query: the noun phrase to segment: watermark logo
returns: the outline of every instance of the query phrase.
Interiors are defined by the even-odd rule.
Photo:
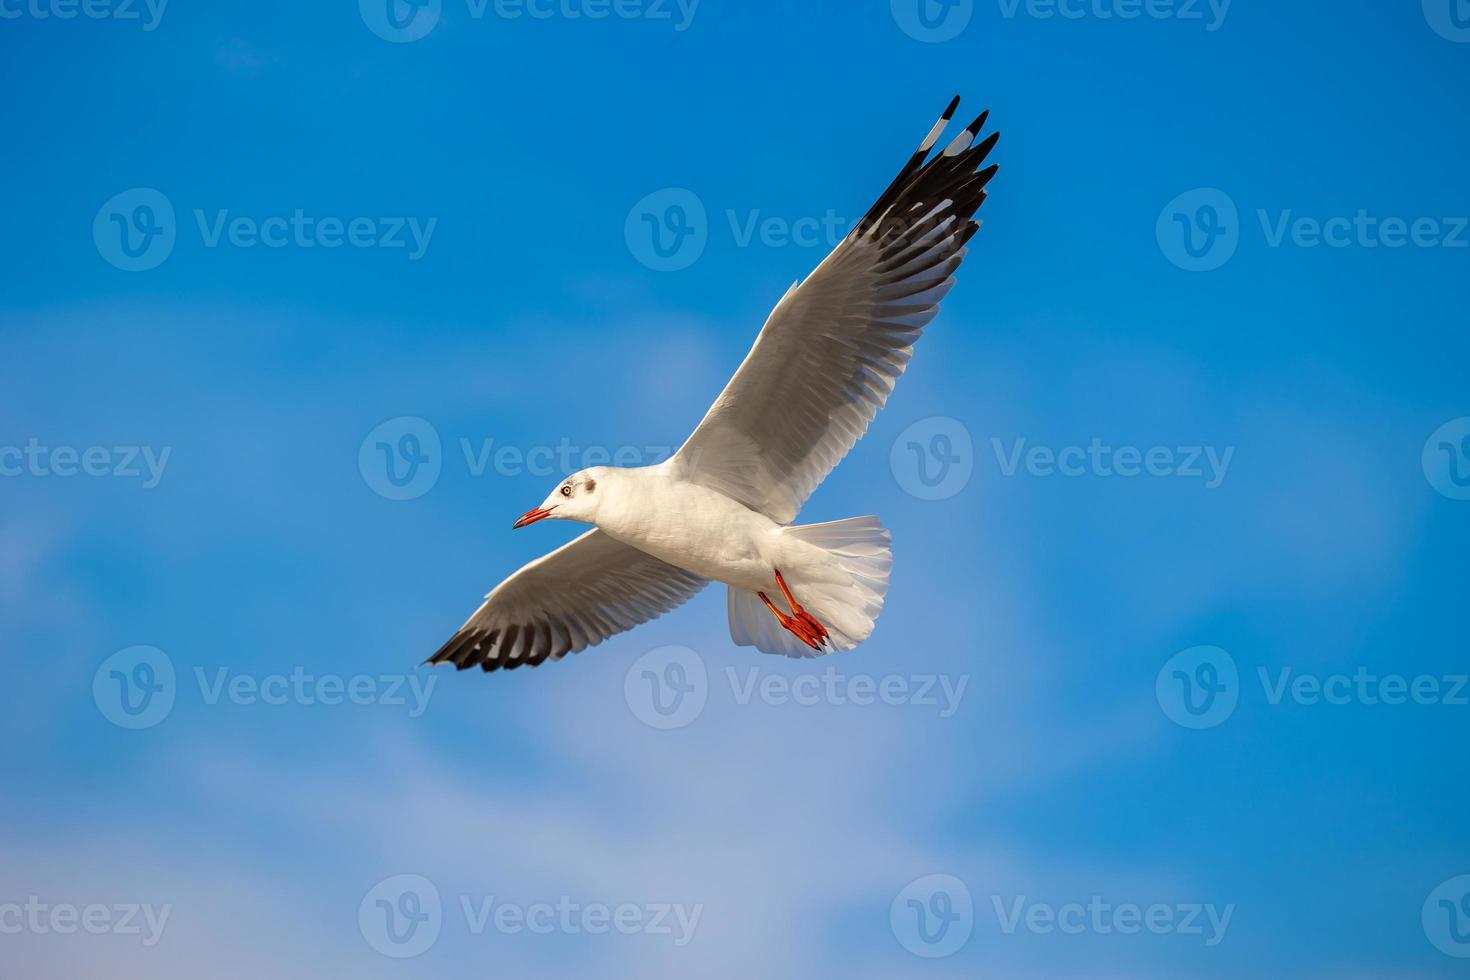
[[[974,467],[974,446],[969,431],[958,419],[942,416],[934,416],[917,421],[902,431],[894,442],[890,452],[890,466],[896,480],[901,488],[918,499],[934,501],[951,498],[961,492],[970,481]]]
[[[903,32],[913,39],[926,43],[939,43],[952,40],[964,31],[971,21],[974,10],[974,0],[890,0],[891,16]]]
[[[1448,40],[1458,43],[1470,43],[1470,0],[1422,0],[1424,16],[1435,32]]]
[[[132,188],[115,195],[103,204],[94,218],[93,229],[94,243],[101,257],[116,268],[130,272],[148,271],[162,264],[170,255],[176,242],[177,228],[173,206],[164,194],[154,188]]]
[[[1423,471],[1430,486],[1445,497],[1455,500],[1470,500],[1470,417],[1462,417],[1445,422],[1429,438],[1424,445],[1421,457]]]
[[[359,470],[365,482],[373,491],[390,500],[401,501],[414,499],[427,493],[438,481],[442,467],[442,448],[438,432],[427,420],[413,416],[399,416],[382,422],[367,434],[359,446],[358,461]]]
[[[400,959],[416,957],[430,949],[439,938],[443,919],[440,895],[435,885],[424,876],[413,874],[400,874],[385,879],[368,891],[359,905],[358,920],[360,932],[370,947],[384,956]]]
[[[1212,271],[1223,266],[1234,256],[1240,241],[1240,221],[1236,205],[1229,195],[1217,188],[1200,188],[1180,194],[1168,203],[1159,214],[1156,225],[1156,238],[1160,249],[1166,258],[1181,269],[1192,272]]]
[[[1447,956],[1458,958],[1470,958],[1470,875],[1461,875],[1443,882],[1432,891],[1424,902],[1421,913],[1421,923],[1426,936],[1434,947]]]
[[[624,688],[625,700],[635,717],[654,729],[667,730],[685,727],[699,717],[706,705],[709,689],[707,670],[702,658],[693,650],[685,646],[671,645],[654,649],[635,660],[625,675]]]
[[[395,43],[406,43],[420,40],[431,32],[440,20],[442,0],[359,0],[359,13],[364,23],[372,33],[387,41]]]
[[[939,958],[952,955],[964,946],[969,939],[974,927],[974,905],[968,887],[959,878],[946,874],[930,874],[912,881],[897,894],[890,906],[890,927],[899,944],[916,956],[924,958]]]
[[[1240,684],[1237,666],[1228,652],[1216,646],[1195,646],[1177,653],[1164,664],[1157,675],[1155,690],[1157,700],[1165,715],[1180,726],[1192,729],[1204,729],[1216,727],[1228,719],[1236,708],[1240,694]]]
[[[665,188],[653,192],[640,199],[630,210],[625,221],[625,243],[634,258],[649,269],[662,272],[678,271],[689,267],[702,255],[709,239],[709,223],[703,202],[693,192],[683,188]]]
[[[175,703],[177,688],[173,663],[164,651],[152,646],[140,645],[126,648],[111,655],[98,668],[93,677],[93,696],[98,709],[105,718],[121,728],[134,730],[150,728],[162,722],[170,713]]]

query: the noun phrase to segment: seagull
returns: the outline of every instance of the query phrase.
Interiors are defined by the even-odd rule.
[[[596,466],[571,474],[512,525],[518,529],[546,519],[578,521],[594,527],[565,545],[525,565],[489,592],[475,614],[426,662],[493,671],[558,660],[673,610],[714,580],[727,585],[730,635],[735,644],[793,658],[850,650],[870,636],[882,609],[891,567],[891,536],[873,515],[802,526],[793,523],[804,502],[864,433],[908,364],[914,344],[952,286],[997,165],[981,168],[999,138],[996,132],[977,142],[989,114],[984,112],[940,152],[930,156],[960,102],[956,95],[900,172],[858,223],[804,281],[791,285],[771,312],[749,353],[687,441],[674,455],[655,465],[630,468]]]

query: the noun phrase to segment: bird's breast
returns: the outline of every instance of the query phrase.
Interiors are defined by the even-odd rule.
[[[668,486],[654,487],[629,498],[616,514],[599,518],[599,526],[613,537],[679,567],[711,579],[736,584],[765,581],[771,572],[767,554],[770,536],[778,527],[773,521],[716,492],[681,481]]]

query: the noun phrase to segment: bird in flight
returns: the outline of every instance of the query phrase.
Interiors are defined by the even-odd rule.
[[[951,287],[978,223],[973,219],[997,166],[982,167],[1000,134],[978,139],[989,113],[983,113],[941,151],[931,155],[960,101],[955,97],[893,181],[850,232],[804,281],[790,287],[769,316],[747,356],[682,448],[664,462],[640,468],[590,467],[562,479],[542,504],[515,520],[514,529],[546,519],[580,521],[594,528],[520,569],[492,590],[481,606],[428,662],[493,671],[560,659],[655,618],[685,602],[712,580],[727,584],[729,627],[734,644],[798,658],[851,649],[870,635],[883,605],[891,565],[890,534],[871,516],[807,525],[792,524],[806,499],[865,432],[910,360],[913,345]]]

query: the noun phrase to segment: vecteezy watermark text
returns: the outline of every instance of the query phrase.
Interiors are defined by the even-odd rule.
[[[0,934],[71,935],[82,932],[92,935],[140,936],[142,946],[152,948],[161,939],[173,907],[168,904],[159,906],[143,903],[90,903],[81,905],[65,902],[45,902],[39,896],[31,895],[23,902],[0,902]]]
[[[466,472],[477,480],[489,473],[504,477],[534,476],[541,477],[563,476],[593,466],[637,467],[658,464],[674,452],[671,446],[624,446],[578,445],[563,436],[557,443],[526,447],[501,443],[492,437],[476,439],[461,436],[457,442]],[[427,420],[414,416],[396,416],[375,426],[359,445],[358,457],[359,471],[367,487],[389,500],[411,500],[426,494],[437,483],[444,466],[444,449],[438,430]]]
[[[205,248],[216,248],[223,242],[238,248],[268,247],[277,249],[289,247],[333,249],[344,246],[359,248],[407,249],[407,259],[414,262],[424,256],[437,224],[437,216],[422,221],[414,216],[357,217],[349,218],[309,215],[304,209],[296,208],[288,215],[269,216],[262,219],[246,215],[232,216],[228,209],[218,209],[209,214],[198,208],[192,212]]]
[[[506,935],[588,934],[598,935],[616,932],[625,935],[669,936],[675,947],[682,948],[692,940],[703,910],[703,904],[623,902],[612,905],[600,902],[579,902],[567,895],[559,896],[555,902],[543,901],[523,904],[498,900],[492,895],[479,896],[461,895],[460,904],[469,931],[476,936],[490,931]]]
[[[1273,213],[1259,208],[1257,215],[1265,241],[1270,248],[1279,248],[1288,243],[1299,248],[1327,247],[1332,248],[1396,249],[1405,247],[1461,249],[1470,248],[1470,218],[1462,216],[1425,216],[1413,218],[1374,215],[1366,209],[1360,209],[1352,216],[1317,217],[1297,215],[1290,208]]]
[[[468,472],[473,477],[482,477],[488,470],[499,476],[513,477],[523,475],[542,477],[570,474],[580,469],[596,466],[634,467],[653,465],[666,459],[674,452],[671,446],[580,446],[563,437],[555,444],[527,447],[505,444],[496,446],[494,437],[481,439],[477,444],[468,438],[460,437],[459,444]]]
[[[53,446],[42,444],[38,438],[32,437],[23,445],[0,446],[0,477],[46,477],[69,478],[78,476],[140,479],[142,489],[154,489],[161,481],[173,448],[140,445],[92,446],[80,447],[68,445]]]
[[[902,707],[935,712],[939,718],[949,719],[959,711],[970,677],[931,673],[877,675],[845,672],[829,665],[817,673],[805,673],[794,676],[769,672],[757,664],[742,668],[727,666],[722,675],[734,704],[742,706],[758,703],[777,708],[825,705],[865,709],[877,706]],[[708,670],[701,655],[686,646],[672,645],[653,649],[636,660],[625,674],[624,693],[626,702],[635,717],[654,728],[665,730],[685,727],[701,715],[711,694]]]
[[[565,894],[551,900],[516,902],[486,894],[460,894],[456,903],[466,932],[474,937],[492,933],[504,936],[533,935],[641,935],[668,938],[677,949],[687,946],[693,939],[703,912],[703,903],[581,901]],[[394,958],[410,958],[426,952],[437,940],[445,925],[444,903],[436,884],[419,874],[398,874],[383,880],[368,891],[359,905],[359,928],[368,945],[381,954]]]
[[[697,194],[685,188],[671,187],[657,190],[638,200],[625,217],[625,243],[632,257],[654,271],[678,271],[693,265],[702,255],[710,241],[712,230],[705,203]],[[771,215],[758,208],[744,210],[725,208],[716,227],[726,226],[731,243],[742,249],[756,246],[773,249],[791,247],[831,250],[856,226],[856,219],[843,217],[830,208],[820,215]]]
[[[151,32],[159,26],[169,0],[0,0],[0,20],[16,20],[23,19],[68,21],[79,17],[90,20],[112,20],[122,22],[138,22],[144,32]]]
[[[1095,20],[1099,21],[1170,20],[1202,24],[1206,32],[1216,32],[1223,26],[1233,0],[997,0],[1003,19],[1013,20],[1022,15],[1035,20]]]
[[[1028,446],[1025,438],[1014,438],[1008,447],[1000,438],[992,438],[991,443],[1000,471],[1004,477],[1014,477],[1023,466],[1028,474],[1034,477],[1062,476],[1067,477],[1135,478],[1140,476],[1201,479],[1206,490],[1216,489],[1224,482],[1236,447],[1228,446],[1223,449],[1206,445],[1136,447],[1127,445],[1115,447],[1094,436],[1086,446],[1073,445],[1054,448],[1042,445]]]
[[[1456,250],[1470,248],[1470,216],[1415,215],[1410,217],[1378,214],[1367,208],[1359,208],[1349,215],[1300,215],[1293,209],[1254,211],[1263,243],[1269,248],[1396,250],[1406,248]],[[1233,197],[1218,188],[1200,188],[1178,195],[1163,208],[1156,221],[1156,238],[1161,251],[1173,264],[1187,271],[1202,272],[1220,268],[1234,256],[1244,236],[1244,225]]]
[[[433,673],[340,675],[311,673],[299,665],[288,672],[272,672],[261,675],[220,667],[212,670],[197,666],[191,671],[201,704],[208,706],[227,704],[241,707],[324,706],[374,706],[405,709],[409,718],[419,718],[426,710],[438,678]],[[180,693],[173,661],[162,649],[150,646],[134,646],[118,651],[104,661],[93,674],[93,698],[101,714],[120,728],[146,729],[161,723],[171,712]]]
[[[1000,16],[1007,21],[1025,18],[1041,21],[1109,21],[1165,20],[1202,24],[1206,32],[1216,32],[1222,27],[1233,0],[995,0]],[[940,43],[957,37],[967,28],[974,14],[977,0],[889,0],[892,18],[904,32],[914,39],[928,43]]]
[[[1299,673],[1289,666],[1271,670],[1265,667],[1257,667],[1258,680],[1269,705],[1279,705],[1286,701],[1303,706],[1322,704],[1333,706],[1362,705],[1368,706],[1441,705],[1453,707],[1470,707],[1470,674],[1422,674],[1410,676],[1396,673],[1377,674],[1361,664],[1350,674],[1341,672],[1328,674]]]
[[[1351,670],[1326,673],[1302,672],[1291,666],[1256,668],[1255,676],[1266,705],[1389,707],[1417,706],[1470,707],[1470,674],[1456,673],[1432,674],[1377,673],[1363,664]],[[1189,648],[1173,655],[1160,670],[1155,679],[1156,698],[1165,715],[1183,727],[1194,729],[1214,728],[1231,717],[1246,689],[1234,658],[1222,648],[1208,645]]]
[[[225,666],[211,671],[195,666],[193,673],[204,704],[213,706],[223,702],[243,706],[321,705],[330,707],[342,705],[406,707],[408,718],[418,718],[425,712],[437,678],[432,673],[425,677],[418,674],[353,675],[313,674],[298,666],[289,673],[272,673],[261,676],[233,671]]]
[[[1198,902],[1112,902],[1095,893],[1085,901],[1072,901],[1056,904],[1034,900],[1027,896],[991,894],[988,901],[999,932],[1005,936],[1023,932],[1038,935],[1139,935],[1199,937],[1205,947],[1217,947],[1225,937],[1235,910],[1233,903],[1222,906]],[[951,956],[967,943],[976,925],[977,909],[966,882],[950,874],[931,874],[915,879],[898,892],[890,906],[890,925],[895,937],[906,950],[924,959]]]
[[[1168,478],[1200,481],[1206,490],[1218,489],[1226,478],[1235,453],[1235,446],[1191,445],[1114,445],[1094,435],[1088,443],[1056,446],[1033,444],[1025,437],[990,438],[990,445],[999,473],[1009,479],[1023,473],[1034,478]],[[967,426],[955,418],[937,416],[921,419],[905,428],[895,440],[890,451],[890,467],[899,486],[918,499],[938,501],[953,497],[967,487],[975,468],[975,446]]]
[[[881,675],[840,673],[836,668],[828,667],[820,674],[802,674],[795,677],[765,673],[756,665],[741,671],[731,665],[724,670],[735,704],[749,705],[754,699],[771,706],[795,705],[806,706],[821,704],[837,706],[902,705],[935,708],[939,718],[950,719],[958,710],[969,681],[967,674],[955,679],[946,674]]]
[[[600,21],[609,20],[663,22],[671,24],[675,33],[689,30],[701,0],[464,0],[465,13],[469,20],[479,21],[491,16],[503,21]],[[384,40],[395,43],[409,43],[429,36],[441,19],[445,0],[359,0],[359,13],[368,30]]]
[[[396,216],[343,216],[314,214],[299,206],[286,213],[261,216],[236,214],[229,209],[192,209],[193,224],[203,248],[273,249],[334,250],[339,248],[401,250],[411,262],[424,257],[437,225],[438,217]],[[113,196],[99,208],[93,222],[93,239],[98,252],[106,262],[124,271],[139,272],[159,267],[171,254],[181,233],[171,199],[154,188],[132,188]]]
[[[1142,933],[1201,937],[1206,947],[1216,947],[1224,938],[1235,909],[1234,902],[1220,908],[1211,903],[1152,903],[1145,905],[1130,902],[1110,903],[1098,895],[1091,895],[1086,903],[1069,902],[1058,905],[1031,900],[1026,896],[1004,897],[992,894],[991,902],[1001,931],[1008,935],[1021,931],[1039,935],[1059,933],[1070,935],[1134,935]]]

